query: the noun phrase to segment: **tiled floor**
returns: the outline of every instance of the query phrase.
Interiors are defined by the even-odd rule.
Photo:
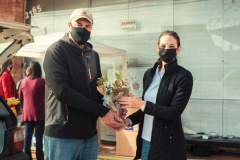
[[[134,158],[132,157],[128,157],[116,156],[116,145],[114,144],[102,144],[100,149],[99,152],[98,160],[130,160]],[[215,154],[209,157],[202,157],[192,156],[191,153],[189,153],[187,154],[188,160],[240,160],[240,156],[228,155],[223,155]],[[33,160],[36,160],[35,148],[33,146],[32,149]]]

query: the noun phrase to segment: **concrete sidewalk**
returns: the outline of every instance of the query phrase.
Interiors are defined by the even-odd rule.
[[[120,156],[116,156],[116,145],[114,144],[102,144],[100,149],[99,152],[98,156],[98,160],[131,160],[135,157],[128,157]],[[204,157],[192,156],[192,154],[191,153],[187,153],[188,160],[240,160],[240,156],[228,155],[219,155],[213,154],[212,156],[208,157]],[[32,154],[33,160],[36,160],[36,152],[35,147],[32,147]]]
[[[112,144],[102,144],[102,146],[99,152],[99,160],[103,160],[106,157],[110,160],[110,157],[114,157],[114,160],[118,158],[120,160],[129,160],[134,158],[135,157],[130,157],[116,156],[116,145]],[[240,160],[240,156],[228,155],[213,155],[209,157],[204,157],[192,156],[192,154],[191,153],[187,153],[187,159],[190,160]]]

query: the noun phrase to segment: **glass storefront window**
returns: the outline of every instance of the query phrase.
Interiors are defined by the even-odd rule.
[[[26,0],[26,13],[40,5],[42,10],[36,13],[27,20],[25,16],[25,21],[40,28],[31,30],[34,36],[47,35],[53,33],[60,32],[67,33],[69,29],[67,25],[70,15],[74,9],[80,8],[87,8],[92,12],[94,19],[93,29],[91,35],[91,41],[111,47],[126,51],[128,71],[128,77],[134,76],[137,80],[133,83],[139,83],[141,89],[143,74],[147,68],[151,68],[158,58],[156,47],[160,33],[166,30],[173,30],[177,32],[181,39],[182,50],[178,55],[178,61],[180,65],[191,71],[194,79],[194,83],[192,95],[188,105],[182,116],[184,131],[193,133],[214,131],[222,135],[232,134],[239,137],[240,121],[237,114],[240,112],[240,89],[238,81],[240,77],[240,38],[240,0],[179,0],[118,0],[114,1],[110,0],[85,0],[81,1],[75,0],[67,3],[63,0]],[[108,72],[113,74],[115,69],[122,68],[122,59],[118,57],[112,58],[101,58],[103,74]],[[136,21],[136,28],[132,29],[121,29],[120,25],[122,21]],[[142,90],[133,90],[135,94],[141,97]]]

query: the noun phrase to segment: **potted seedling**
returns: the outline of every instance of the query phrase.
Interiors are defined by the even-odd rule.
[[[123,72],[119,69],[118,68],[118,72],[119,73],[115,72],[115,76],[116,80],[113,82],[109,82],[108,77],[106,72],[105,77],[98,78],[97,81],[97,90],[104,96],[103,100],[104,100],[103,104],[110,109],[115,112],[121,117],[122,117],[125,110],[117,101],[117,98],[121,96],[129,96],[129,89],[127,79],[124,79]]]

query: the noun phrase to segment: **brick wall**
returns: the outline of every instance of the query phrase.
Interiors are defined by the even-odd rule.
[[[9,21],[14,21],[23,23],[24,21],[24,0],[0,0],[0,19],[6,20]],[[22,57],[14,57],[13,62],[14,68],[12,69],[12,73],[15,83],[17,83],[21,78],[22,80]]]

